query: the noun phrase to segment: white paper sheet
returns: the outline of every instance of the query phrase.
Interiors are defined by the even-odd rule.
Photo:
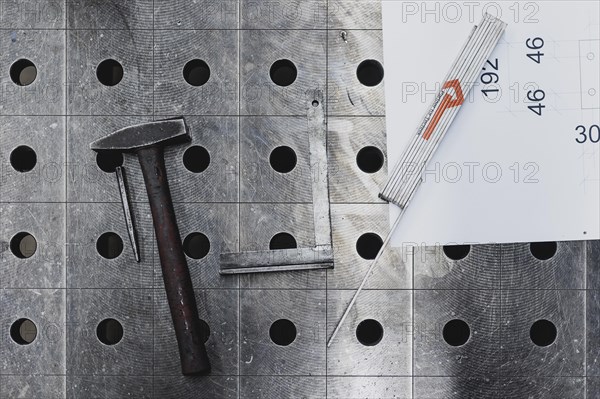
[[[424,182],[409,206],[391,242],[392,246],[461,243],[492,243],[600,239],[600,3],[596,1],[486,2],[410,2],[387,0],[383,2],[385,80],[389,169],[399,159],[473,26],[479,22],[484,12],[501,17],[508,25],[506,32],[436,153],[424,176]],[[393,219],[399,208],[390,204]],[[498,80],[497,84],[484,84],[481,79],[486,82]]]

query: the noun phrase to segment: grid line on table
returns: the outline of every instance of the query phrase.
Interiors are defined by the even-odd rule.
[[[420,292],[427,291],[450,292],[488,292],[499,293],[522,292],[573,292],[586,293],[592,291],[598,291],[591,289],[574,289],[570,288],[566,289],[505,289],[501,290],[497,288],[491,289],[486,289],[482,288],[476,289],[465,289],[461,288],[457,289],[439,288],[419,288],[415,289],[407,288],[366,288],[361,291],[368,292],[384,292],[388,291],[407,292]],[[162,287],[124,287],[119,287],[26,287],[18,287],[12,288],[10,287],[2,288],[8,291],[29,290],[123,290],[139,290],[162,289]],[[240,288],[206,287],[198,289],[203,291],[208,290],[228,290],[233,291],[237,290],[244,291],[323,291],[323,288],[291,288],[287,287],[267,288]],[[356,288],[328,288],[329,291],[340,291],[354,292]]]
[[[583,354],[584,352],[583,361],[583,369],[585,377],[583,383],[584,387],[584,398],[587,398],[587,380],[588,368],[587,329],[587,296],[588,298],[587,291],[588,287],[587,280],[588,273],[587,272],[587,263],[589,255],[588,246],[590,243],[586,241],[584,248],[585,254],[583,259],[584,265],[583,264],[584,282],[583,307],[584,316],[583,319]]]
[[[411,394],[414,398],[415,386],[415,341],[414,337],[415,325],[415,265],[415,257],[414,248],[411,248],[411,271],[412,269],[411,278],[412,283],[411,292],[411,321],[412,327],[411,351],[412,355],[411,368],[411,386],[412,390]]]
[[[499,353],[502,353],[502,334],[503,312],[503,304],[502,295],[503,291],[502,287],[502,283],[503,277],[502,279],[503,263],[502,255],[503,253],[502,246],[500,245],[498,253],[500,265],[499,272],[499,288],[500,292],[499,309],[500,317],[499,321],[500,325],[500,328],[498,336],[499,346]],[[502,377],[502,368],[498,367],[497,373],[499,378]]]
[[[2,376],[56,376],[79,377],[116,377],[120,376],[143,377],[150,377],[153,375],[157,377],[179,377],[175,374],[41,374],[38,373],[34,374],[2,374]],[[245,374],[241,375],[235,374],[220,374],[213,377],[237,377],[241,378],[248,377],[308,377],[323,378],[326,374]],[[341,377],[347,378],[360,377],[367,377],[371,378],[375,377],[402,378],[412,377],[412,375],[400,374],[396,375],[382,374],[358,374],[354,375],[342,374],[329,374],[328,377],[336,378]],[[415,378],[442,378],[455,377],[459,379],[477,379],[486,378],[481,376],[477,377],[461,377],[453,375],[444,375],[433,374],[429,375],[423,375],[415,376]],[[585,378],[585,375],[547,375],[539,378],[575,379],[580,378]],[[515,378],[515,375],[499,379],[508,379]],[[522,377],[527,379],[527,376]]]
[[[1,117],[53,117],[62,116],[78,118],[111,117],[153,117],[152,112],[147,114],[65,114],[0,114]],[[208,118],[213,117],[223,117],[256,118],[275,118],[279,117],[284,118],[293,118],[306,117],[306,114],[223,114],[193,114],[185,113],[183,117],[204,117]],[[332,118],[380,118],[385,117],[385,115],[378,115],[374,114],[364,115],[343,115],[333,114],[328,116]],[[162,116],[171,116],[173,113],[166,113],[158,115]]]
[[[65,179],[64,204],[64,231],[63,238],[65,246],[63,261],[64,285],[65,289],[63,294],[64,298],[64,309],[65,331],[63,335],[64,343],[64,351],[63,355],[65,376],[64,377],[64,397],[67,398],[68,386],[67,387],[68,380],[66,375],[69,366],[68,351],[67,326],[69,325],[68,302],[69,298],[67,289],[68,285],[68,253],[66,249],[69,231],[68,193],[69,189],[67,168],[65,167],[63,174]],[[68,147],[69,141],[68,134],[69,130],[68,105],[69,103],[68,92],[68,37],[67,30],[65,30],[63,37],[64,49],[64,69],[63,73],[64,85],[63,89],[64,113],[64,149],[65,165],[67,162]],[[68,7],[67,5],[69,0],[65,0],[64,25],[66,29],[68,18]]]
[[[325,93],[324,98],[325,104],[324,111],[326,124],[329,120],[329,39],[329,18],[327,17],[326,20],[326,29],[327,29],[325,41],[325,85],[324,89]],[[329,301],[328,292],[329,294],[328,283],[329,271],[325,271],[325,339],[328,340],[327,332],[328,320]],[[329,378],[328,371],[328,360],[329,349],[326,345],[325,350],[325,397],[327,398],[329,393],[328,390],[328,382]],[[328,189],[328,196],[330,200],[329,209],[330,221],[329,219],[330,227],[330,243],[333,244],[333,226],[331,226],[331,192],[330,183],[328,179],[327,191]],[[328,143],[329,134],[329,129],[326,127],[325,136],[325,149],[329,148]],[[329,4],[330,0],[326,0],[326,15],[329,16]],[[328,163],[328,168],[330,167]]]
[[[242,32],[238,30],[237,35],[238,81],[237,79],[238,89],[238,107],[237,128],[238,146],[237,150],[238,168],[238,185],[237,200],[238,234],[237,251],[241,251],[241,180],[241,116],[241,102],[242,96],[241,73],[242,68],[241,61],[241,53]],[[238,399],[241,397],[241,387],[239,375],[241,374],[242,365],[241,362],[241,306],[241,276],[237,275],[237,280],[237,304],[238,308],[237,319],[237,372],[238,376],[237,383],[237,395]],[[241,15],[241,0],[238,0],[238,11],[237,26],[240,27]]]
[[[129,29],[123,28],[0,28],[0,31],[100,31],[135,32],[150,32],[155,31],[159,32],[164,31],[176,32],[197,31],[303,31],[314,32],[339,31],[340,29],[333,28],[323,29],[295,28],[291,29],[287,28],[224,28],[160,28],[153,29],[149,28],[133,28]],[[346,31],[383,31],[383,29],[375,28],[365,28],[355,29],[343,29]]]
[[[156,57],[155,56],[155,13],[154,0],[152,0],[153,11],[152,14],[152,112],[153,120],[156,120],[155,110],[156,112],[155,99],[156,95],[155,74]],[[155,326],[156,304],[156,296],[153,292],[152,309],[152,346],[153,350],[152,365],[152,388],[151,386],[152,397],[155,397],[155,375],[156,361],[155,357],[156,351],[156,341],[155,337],[156,333]],[[153,236],[152,255],[152,275],[151,282],[153,290],[156,288],[155,286],[156,256],[154,248],[154,238]]]

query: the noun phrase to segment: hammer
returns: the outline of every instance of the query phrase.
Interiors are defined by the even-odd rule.
[[[178,344],[183,375],[209,374],[210,365],[206,350],[191,279],[183,248],[170,193],[164,159],[164,147],[183,141],[190,141],[190,136],[183,118],[172,119],[141,124],[124,128],[90,144],[91,149],[97,151],[113,151],[132,152],[137,154],[141,167],[150,204],[166,292]]]

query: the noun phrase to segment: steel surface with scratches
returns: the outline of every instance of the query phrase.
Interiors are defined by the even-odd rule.
[[[550,258],[543,261],[530,244],[476,245],[461,254],[439,248],[387,249],[331,348],[325,347],[328,338],[369,266],[373,249],[389,230],[388,205],[376,196],[387,180],[386,147],[384,83],[366,87],[357,80],[357,67],[366,59],[383,63],[381,1],[353,0],[264,1],[260,0],[0,0],[0,398],[389,398],[597,398],[600,391],[600,242],[559,242]],[[115,173],[102,170],[88,144],[123,127],[183,115],[192,135],[191,144],[166,148],[166,166],[181,237],[193,242],[187,260],[207,338],[206,345],[212,368],[211,376],[182,377],[145,187],[136,156],[123,155],[141,260],[138,264],[131,250]],[[306,126],[306,100],[322,89],[327,126],[329,193],[335,269],[230,276],[219,274],[221,253],[268,250],[271,238],[282,231],[293,235],[299,249],[315,247],[309,135]],[[285,175],[272,171],[268,155],[278,146],[292,147],[297,157],[295,168]],[[285,88],[274,84],[269,73],[274,61],[288,59],[298,68],[295,81]],[[206,84],[192,87],[181,72],[192,59],[202,59],[211,69]],[[123,77],[114,87],[101,84],[96,74],[99,63],[113,58],[123,67]],[[544,319],[554,324],[557,334],[550,346],[535,345],[529,335],[533,324]],[[450,320],[461,320],[471,329],[467,341],[458,347],[447,344],[443,333]],[[202,146],[211,157],[201,173],[188,170],[186,151]],[[38,73],[30,85],[15,84],[26,76],[12,68],[17,60],[30,60]],[[362,171],[356,156],[368,146],[379,163],[372,174]],[[101,328],[108,319],[122,325],[122,338]],[[271,329],[280,319],[294,323],[295,337],[286,321],[283,329]],[[108,254],[98,239],[111,232]],[[113,252],[120,237],[122,252]]]

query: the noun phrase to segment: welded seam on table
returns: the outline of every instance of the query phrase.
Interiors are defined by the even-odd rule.
[[[242,61],[242,44],[241,40],[242,36],[241,24],[242,12],[242,1],[238,0],[237,4],[238,8],[237,25],[237,36],[238,46],[237,50],[238,64],[238,105],[237,128],[238,144],[237,149],[238,171],[237,178],[238,182],[237,201],[238,233],[238,239],[237,250],[241,252],[241,117],[242,85],[241,81]],[[237,284],[237,347],[237,399],[241,398],[241,321],[241,275],[236,276]]]
[[[415,286],[415,250],[412,246],[410,260],[411,258],[411,267],[412,273],[411,277],[412,281],[411,304],[412,302],[411,317],[411,353],[412,351],[411,377],[412,386],[411,393],[411,397],[414,398],[415,392],[415,360],[416,362],[415,353],[415,343],[416,345],[415,334],[416,330],[415,323],[415,299],[416,295]]]
[[[503,321],[503,289],[502,285],[503,275],[503,256],[504,246],[500,243],[498,247],[499,265],[500,265],[499,270],[499,321],[499,350],[498,352],[500,361],[500,365],[498,365],[497,376],[498,379],[497,384],[500,385],[502,380],[502,360],[503,352],[502,348],[503,326],[504,322]],[[493,256],[493,250],[492,253]]]
[[[326,0],[326,16],[325,49],[325,84],[323,100],[325,103],[324,109],[325,121],[325,141],[326,155],[330,155],[327,152],[328,147],[329,119],[329,44],[329,4],[330,0]],[[327,340],[328,334],[328,308],[329,310],[328,281],[329,272],[328,269],[325,273],[325,341]],[[330,242],[330,244],[334,255],[335,253],[335,249],[333,241],[333,232],[331,203],[331,191],[329,177],[329,172],[327,178],[327,187],[329,200],[329,204]],[[328,398],[328,382],[329,378],[328,373],[328,353],[329,349],[325,343],[325,397]],[[333,259],[335,268],[335,254]]]
[[[63,251],[63,264],[64,282],[65,290],[63,294],[64,300],[64,332],[63,337],[64,341],[63,358],[64,366],[63,391],[63,397],[66,399],[68,390],[68,379],[67,375],[68,365],[68,333],[67,329],[69,325],[68,320],[69,316],[68,311],[68,255],[67,250],[69,246],[67,242],[68,238],[69,217],[68,206],[68,172],[66,166],[64,169],[65,182],[64,193],[64,224],[63,241],[65,244]],[[69,121],[68,114],[68,29],[68,0],[64,0],[64,37],[63,41],[64,49],[64,69],[63,73],[64,85],[63,99],[64,103],[64,165],[68,165],[68,125]]]
[[[153,238],[152,243],[152,315],[152,346],[153,350],[152,363],[152,389],[151,387],[152,398],[155,398],[155,388],[156,352],[156,337],[155,339],[156,331],[155,327],[156,311],[156,300],[157,296],[155,288],[155,252],[154,245],[155,239],[153,230],[152,234]],[[155,99],[156,95],[155,90],[155,61],[156,63],[155,54],[155,1],[152,0],[152,117],[154,121],[156,118],[156,106]]]
[[[585,241],[583,251],[584,249],[584,263],[583,267],[584,279],[583,304],[584,302],[583,311],[583,320],[584,326],[583,343],[584,358],[583,367],[584,377],[583,381],[584,389],[584,398],[587,399],[587,383],[588,381],[587,376],[588,360],[587,337],[587,317],[588,313],[587,309],[588,285],[587,281],[588,253],[589,255],[588,247],[591,243],[589,241]]]

